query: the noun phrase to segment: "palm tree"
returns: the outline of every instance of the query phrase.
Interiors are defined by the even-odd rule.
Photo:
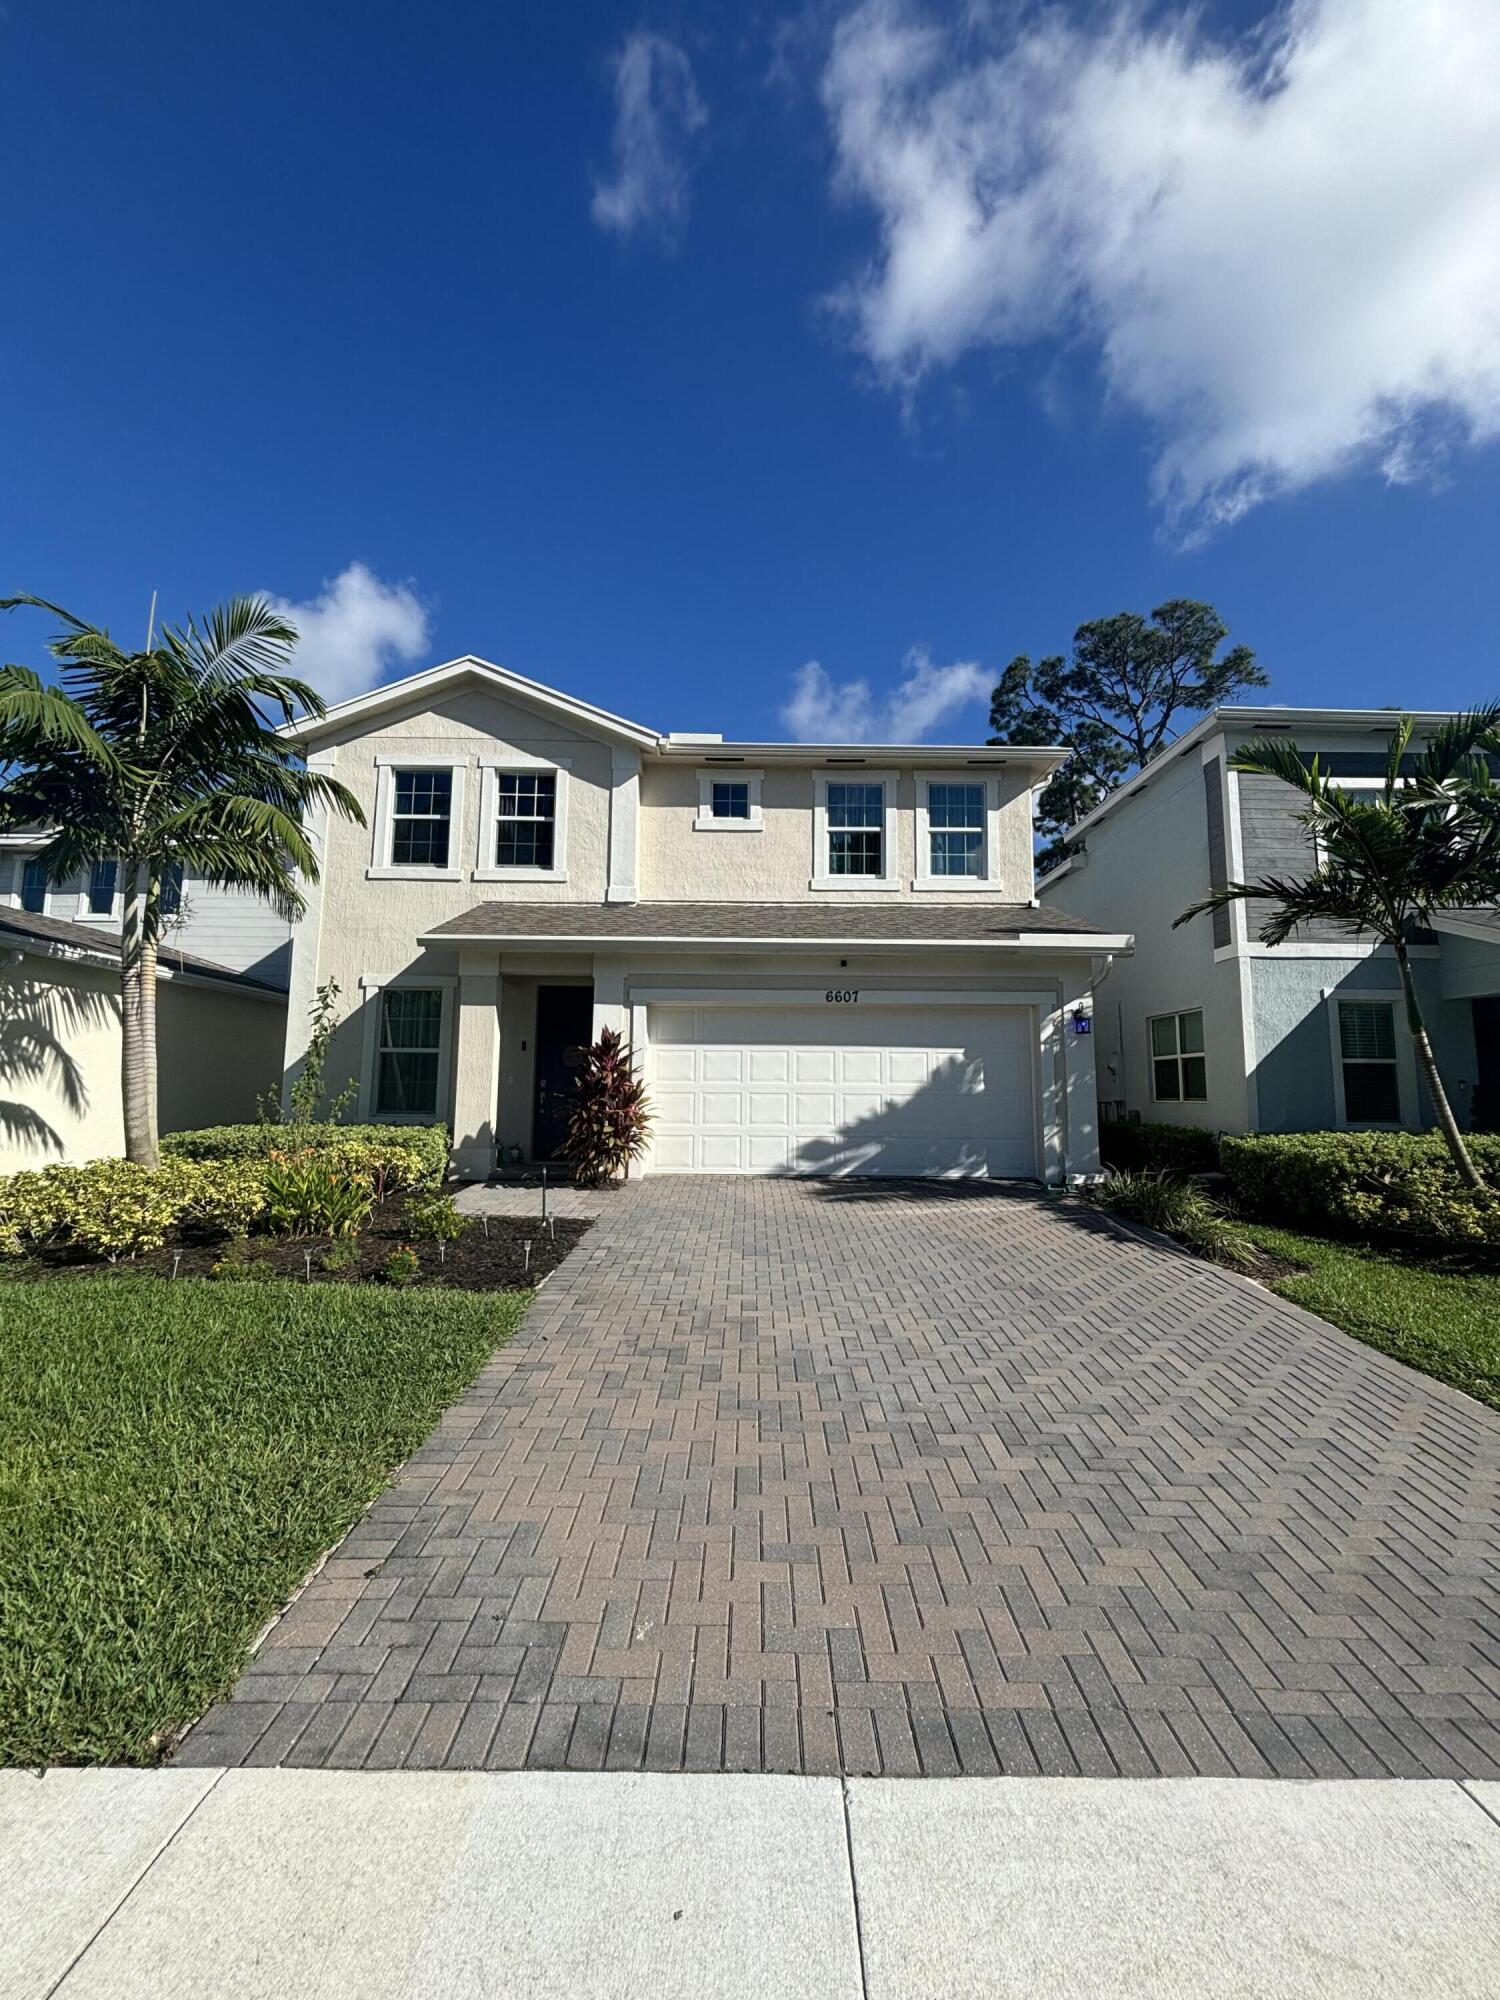
[[[304,907],[295,874],[317,880],[317,857],[301,823],[307,807],[325,804],[363,824],[361,809],[344,786],[305,767],[276,731],[300,709],[321,717],[325,706],[312,688],[286,671],[298,634],[262,598],[237,598],[202,621],[165,629],[140,652],[126,653],[103,630],[40,598],[19,596],[0,601],[0,609],[35,606],[61,619],[65,630],[49,643],[63,685],[50,687],[26,667],[0,667],[0,825],[40,824],[51,831],[43,859],[54,873],[66,874],[96,861],[118,860],[125,902],[121,959],[122,1094],[127,1156],[147,1166],[158,1164],[156,1089],[156,975],[164,882],[177,867],[217,886],[258,891],[290,922]]]
[[[1500,792],[1490,762],[1500,753],[1500,703],[1455,717],[1434,733],[1405,771],[1415,720],[1405,715],[1394,723],[1383,783],[1377,792],[1348,792],[1322,773],[1316,754],[1306,761],[1290,743],[1254,742],[1231,760],[1235,771],[1278,778],[1303,795],[1300,817],[1312,835],[1317,865],[1307,876],[1228,884],[1190,907],[1174,924],[1240,900],[1261,900],[1276,905],[1260,935],[1269,946],[1282,945],[1301,924],[1328,920],[1390,946],[1396,960],[1417,1063],[1460,1178],[1475,1192],[1487,1191],[1464,1142],[1438,1069],[1412,975],[1409,944],[1436,912],[1494,904],[1500,897]]]

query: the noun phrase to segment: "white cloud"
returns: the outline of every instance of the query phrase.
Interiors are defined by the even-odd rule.
[[[380,579],[363,562],[353,561],[331,581],[325,580],[320,596],[299,604],[271,595],[271,604],[297,627],[299,635],[292,671],[315,687],[330,704],[380,684],[396,668],[418,659],[428,646],[429,615],[411,583],[389,583]]]
[[[975,661],[936,665],[924,649],[914,648],[904,657],[905,678],[887,694],[877,697],[866,678],[835,682],[818,660],[807,661],[795,675],[792,693],[780,716],[796,741],[834,743],[915,743],[964,706],[988,698],[992,679]]]
[[[869,0],[840,23],[823,80],[842,192],[875,208],[881,233],[874,262],[836,297],[859,346],[888,381],[909,391],[926,372],[970,350],[1061,339],[1093,348],[1109,392],[1147,418],[1156,442],[1153,493],[1180,531],[1189,535],[1236,518],[1258,502],[1370,463],[1395,482],[1421,477],[1454,442],[1486,442],[1500,433],[1500,13],[1496,0],[1295,0],[1250,43],[1231,48],[1206,39],[1195,11],[1152,22],[1128,7],[1091,29],[1053,8],[980,45],[932,22],[898,0]]]
[[[640,29],[628,36],[614,61],[615,121],[612,176],[596,183],[591,208],[593,219],[602,227],[626,236],[640,229],[670,243],[686,217],[689,192],[690,143],[707,118],[687,55],[678,45],[661,36]]]

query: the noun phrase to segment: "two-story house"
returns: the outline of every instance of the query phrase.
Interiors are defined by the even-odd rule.
[[[713,735],[663,734],[475,658],[464,658],[343,703],[288,732],[314,767],[333,772],[364,804],[367,828],[330,816],[313,827],[323,864],[293,946],[287,1071],[295,1073],[317,989],[336,981],[341,1013],[327,1076],[357,1080],[361,1118],[450,1121],[463,1175],[557,1154],[580,1048],[608,1025],[627,1037],[650,1090],[653,1127],[647,1172],[1075,1176],[1097,1168],[1091,983],[1130,939],[1037,904],[1033,881],[1032,794],[1064,754],[1056,749],[735,743]]]
[[[1383,783],[1393,718],[1389,710],[1320,710],[1224,706],[1211,713],[1068,832],[1069,859],[1039,881],[1041,902],[1133,933],[1137,950],[1115,964],[1097,996],[1097,1065],[1104,1112],[1234,1132],[1358,1128],[1420,1129],[1433,1122],[1404,1023],[1397,971],[1391,952],[1328,922],[1304,926],[1291,941],[1273,948],[1261,940],[1265,908],[1239,903],[1174,929],[1174,920],[1215,885],[1307,873],[1315,860],[1296,791],[1274,778],[1231,770],[1235,753],[1255,740],[1288,740],[1342,786],[1375,787]],[[1439,1064],[1462,1125],[1500,1130],[1500,912],[1476,909],[1447,916],[1413,948],[1415,975]],[[1417,717],[1419,737],[1449,718],[1428,712]]]

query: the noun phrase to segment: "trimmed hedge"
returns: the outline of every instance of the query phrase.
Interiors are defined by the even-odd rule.
[[[1216,1133],[1198,1126],[1143,1122],[1103,1121],[1100,1130],[1100,1152],[1105,1165],[1124,1172],[1165,1172],[1187,1175],[1215,1172],[1219,1164],[1219,1141]]]
[[[1490,1200],[1474,1196],[1461,1183],[1441,1135],[1376,1132],[1317,1132],[1222,1137],[1219,1160],[1238,1206],[1259,1216],[1331,1234],[1382,1235],[1471,1245],[1500,1244],[1500,1135],[1469,1135],[1468,1143],[1477,1168],[1496,1189]]]
[[[418,1154],[422,1162],[422,1177],[440,1180],[447,1174],[451,1140],[445,1125],[248,1124],[202,1128],[168,1135],[161,1141],[162,1156],[199,1161],[262,1158],[272,1153],[366,1146],[380,1149],[397,1148]]]

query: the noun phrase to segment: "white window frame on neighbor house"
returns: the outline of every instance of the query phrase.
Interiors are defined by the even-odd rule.
[[[446,1122],[451,1091],[454,1019],[457,980],[455,976],[425,975],[410,971],[394,974],[362,974],[359,984],[366,1003],[361,1068],[361,1108],[365,1122],[397,1124],[428,1124]],[[396,988],[440,992],[441,1004],[435,1108],[432,1112],[383,1112],[377,1109],[379,1076],[380,1039],[385,991]]]
[[[429,880],[461,880],[464,872],[459,857],[463,834],[465,760],[451,756],[376,755],[377,782],[371,865],[366,870],[367,879]],[[447,770],[451,775],[448,863],[443,867],[415,864],[395,865],[391,860],[394,819],[395,773],[406,770]]]
[[[1339,1130],[1415,1130],[1419,1087],[1411,1036],[1403,1031],[1404,996],[1399,989],[1325,988],[1322,995],[1327,1007],[1333,1075],[1335,1116]],[[1347,1108],[1339,1005],[1389,1005],[1391,1014],[1399,1115],[1396,1121],[1351,1120]]]
[[[967,770],[921,771],[914,774],[916,793],[914,811],[916,871],[911,885],[914,890],[932,892],[994,890],[999,879],[999,781]],[[930,808],[929,790],[934,785],[960,786],[980,791],[982,803],[980,870],[976,875],[939,875],[932,872]]]
[[[809,884],[811,890],[855,894],[898,890],[897,861],[898,810],[896,802],[897,772],[850,766],[847,770],[833,769],[816,773],[814,816],[814,871]],[[830,872],[830,830],[828,820],[828,788],[845,783],[883,787],[881,872],[880,876],[834,874]]]
[[[26,911],[25,890],[27,872],[35,866],[41,865],[41,853],[35,851],[18,854],[14,888],[15,908]],[[42,908],[27,914],[49,915],[53,898],[59,891],[59,886],[48,872],[43,873]]]
[[[570,761],[535,757],[520,753],[480,757],[480,806],[474,879],[485,883],[502,881],[560,883],[567,881],[567,832],[569,815]],[[555,781],[552,867],[544,868],[527,865],[497,865],[499,782],[501,774],[552,775]]]
[[[763,771],[727,766],[701,768],[698,775],[699,805],[693,824],[695,831],[738,832],[758,832],[763,830],[762,795]],[[714,786],[730,784],[746,786],[748,798],[748,811],[745,817],[715,815],[713,808]]]
[[[1194,1105],[1207,1103],[1209,1098],[1208,1057],[1204,1009],[1200,1006],[1190,1006],[1147,1016],[1147,1052],[1152,1103]],[[1183,1065],[1186,1060],[1202,1060],[1204,1075],[1204,1087],[1202,1096],[1187,1096],[1183,1084]],[[1179,1087],[1176,1096],[1161,1096],[1157,1089],[1156,1066],[1158,1062],[1175,1062]],[[1181,1020],[1194,1014],[1199,1018],[1201,1047],[1195,1050],[1182,1049]],[[1158,1055],[1156,1048],[1155,1025],[1160,1021],[1171,1021],[1174,1025],[1175,1051]]]

